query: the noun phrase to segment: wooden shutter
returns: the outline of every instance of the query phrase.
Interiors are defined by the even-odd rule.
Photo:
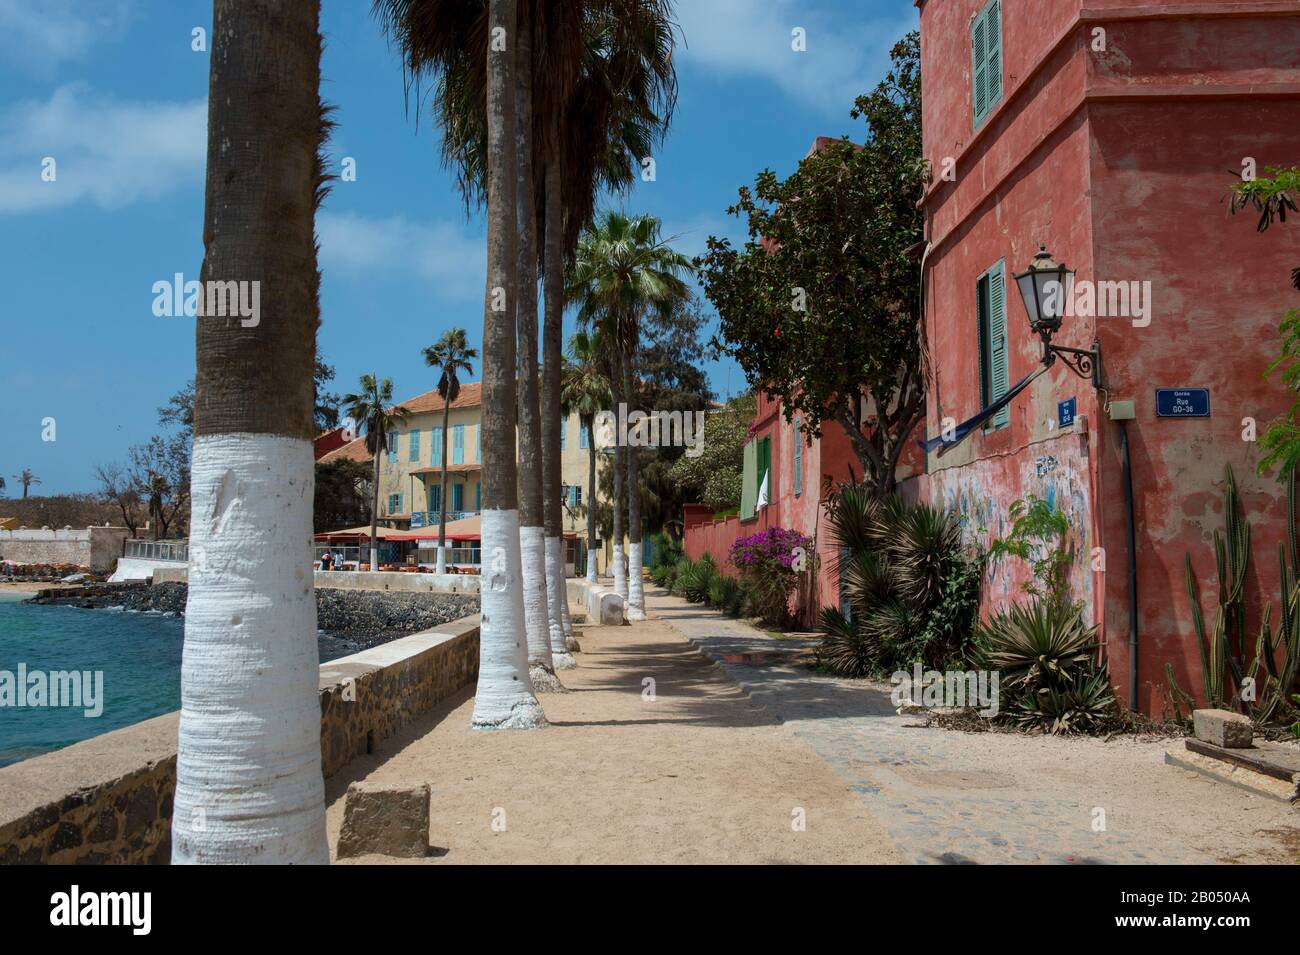
[[[1009,387],[1005,284],[1005,262],[1000,262],[988,273],[988,310],[989,326],[988,337],[990,349],[990,401],[995,401],[1007,392]],[[991,423],[993,428],[999,428],[1009,423],[1009,407],[1004,407],[993,416]]]
[[[754,517],[755,513],[758,483],[759,478],[756,474],[757,466],[757,442],[752,439],[744,445],[743,457],[742,493],[739,516],[742,520]]]
[[[443,462],[442,459],[442,453],[443,431],[441,427],[434,427],[431,433],[431,466],[441,466]]]
[[[988,109],[987,88],[987,26],[985,15],[977,16],[972,28],[972,86],[974,121],[977,125]]]
[[[796,497],[802,494],[802,456],[804,443],[801,433],[801,424],[800,419],[796,417],[793,424],[793,491]]]
[[[985,75],[986,101],[986,112],[991,110],[1001,100],[1002,90],[1001,27],[1000,20],[1000,0],[994,0],[985,14],[987,33],[987,49]]]

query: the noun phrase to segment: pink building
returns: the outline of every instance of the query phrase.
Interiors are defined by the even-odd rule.
[[[929,455],[924,495],[964,513],[972,533],[1005,533],[1010,502],[1034,493],[1066,511],[1079,555],[1075,567],[1076,593],[1100,627],[1117,689],[1147,712],[1159,712],[1168,662],[1184,690],[1200,690],[1199,657],[1184,580],[1184,554],[1189,552],[1211,619],[1218,595],[1211,535],[1220,528],[1224,465],[1232,465],[1254,533],[1254,581],[1277,604],[1276,552],[1286,502],[1275,477],[1255,478],[1258,446],[1242,438],[1249,418],[1263,426],[1289,404],[1286,389],[1261,375],[1279,349],[1278,319],[1297,300],[1287,278],[1300,259],[1300,223],[1255,232],[1255,215],[1226,216],[1228,189],[1244,168],[1300,163],[1300,6],[1293,2],[1070,0],[920,0],[925,152],[936,173],[926,200],[926,322],[934,366],[928,396],[928,434],[967,419],[1041,364],[1043,354],[1013,280],[1042,245],[1099,293],[1093,314],[1067,315],[1055,343],[1084,350],[1099,342],[1105,393],[1058,361],[986,425],[941,455]],[[1014,599],[1020,579],[1009,567],[993,567],[985,608]],[[1127,434],[1136,549],[1130,576],[1128,481],[1122,461]]]

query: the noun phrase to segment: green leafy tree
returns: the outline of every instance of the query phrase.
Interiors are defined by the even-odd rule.
[[[835,421],[845,430],[869,485],[881,493],[893,490],[895,468],[909,436],[924,414],[923,346],[917,261],[908,251],[922,239],[922,216],[917,206],[925,181],[920,132],[921,98],[918,33],[910,33],[892,49],[892,69],[872,93],[858,97],[850,115],[868,122],[867,141],[825,140],[784,182],[768,169],[758,175],[753,189],[744,187],[729,214],[747,217],[749,238],[740,250],[727,240],[709,237],[707,253],[699,260],[705,291],[719,313],[721,338],[713,346],[737,359],[751,385],[781,400],[787,421],[799,414],[809,438],[819,436],[824,422]]]
[[[1280,371],[1281,379],[1294,396],[1291,406],[1285,414],[1269,424],[1259,442],[1266,453],[1258,465],[1258,474],[1278,467],[1282,476],[1289,475],[1300,463],[1300,309],[1292,308],[1283,315],[1280,322],[1281,352],[1264,373],[1267,378]],[[1284,168],[1266,167],[1264,176],[1234,184],[1229,210],[1234,213],[1249,206],[1259,212],[1258,232],[1266,231],[1275,218],[1284,224],[1288,213],[1300,213],[1300,167]],[[1300,291],[1300,266],[1291,272],[1292,286]]]
[[[698,457],[679,457],[672,465],[671,476],[687,495],[716,510],[739,507],[743,480],[743,448],[748,439],[748,427],[757,412],[757,396],[748,392],[730,399],[723,409],[709,413],[705,420],[703,449]]]
[[[594,423],[597,413],[610,407],[612,396],[609,379],[602,369],[603,363],[594,336],[580,331],[570,339],[568,359],[561,368],[559,389],[561,413],[564,418],[577,413],[581,429],[588,435],[589,478],[586,509],[588,528],[587,576],[593,581],[596,577],[595,557],[596,543],[595,515],[596,511],[597,450],[594,435]]]

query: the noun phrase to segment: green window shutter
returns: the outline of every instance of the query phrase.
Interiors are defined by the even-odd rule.
[[[452,464],[464,464],[464,425],[454,425],[452,435]]]
[[[988,274],[988,302],[987,313],[989,324],[988,331],[989,353],[989,401],[995,401],[1006,393],[1009,387],[1005,284],[1005,262],[999,262]],[[1010,423],[1009,407],[1004,407],[994,415],[991,421],[991,427],[997,429]]]
[[[441,510],[441,487],[437,483],[428,488],[428,510],[436,512]]]
[[[985,14],[988,41],[985,73],[986,95],[986,111],[990,111],[1000,101],[1002,93],[1002,56],[1000,12],[1000,0],[994,0]]]
[[[432,466],[441,466],[442,462],[442,453],[443,431],[442,427],[434,427],[431,433],[431,450],[430,457]]]
[[[408,461],[418,463],[420,458],[420,432],[417,430],[412,430],[409,435],[409,452]]]
[[[802,437],[800,419],[796,417],[793,424],[793,492],[796,497],[801,495],[803,483],[802,476],[802,459],[804,442]]]
[[[988,110],[986,74],[987,50],[987,26],[985,18],[982,14],[977,16],[972,27],[972,90],[974,114],[974,121],[977,126]]]
[[[460,512],[463,508],[463,485],[459,483],[452,485],[452,506],[451,510],[455,512]]]
[[[560,420],[559,437],[559,443],[561,451],[565,450],[566,446],[567,428],[567,417],[562,416]]]
[[[758,479],[757,472],[757,442],[752,439],[744,445],[743,454],[742,494],[740,505],[740,519],[749,519],[755,515],[755,506],[757,495]]]
[[[479,481],[475,486],[475,512],[481,512],[481,497],[482,485]]]

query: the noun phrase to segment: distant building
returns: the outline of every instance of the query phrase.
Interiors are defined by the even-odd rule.
[[[411,412],[408,420],[389,436],[388,451],[381,460],[379,484],[379,519],[382,525],[398,530],[430,530],[435,538],[441,512],[445,507],[449,523],[480,514],[482,503],[481,382],[463,383],[448,412],[447,460],[442,459],[444,402],[436,389],[396,403]],[[573,552],[585,544],[590,435],[580,427],[576,414],[563,419],[561,431],[562,531],[577,535],[579,542],[570,544],[569,563],[584,567],[582,556]],[[363,435],[319,457],[320,464],[342,459],[372,462]],[[441,479],[445,469],[448,478],[447,501],[441,499]],[[607,465],[607,454],[598,455],[598,471]]]

